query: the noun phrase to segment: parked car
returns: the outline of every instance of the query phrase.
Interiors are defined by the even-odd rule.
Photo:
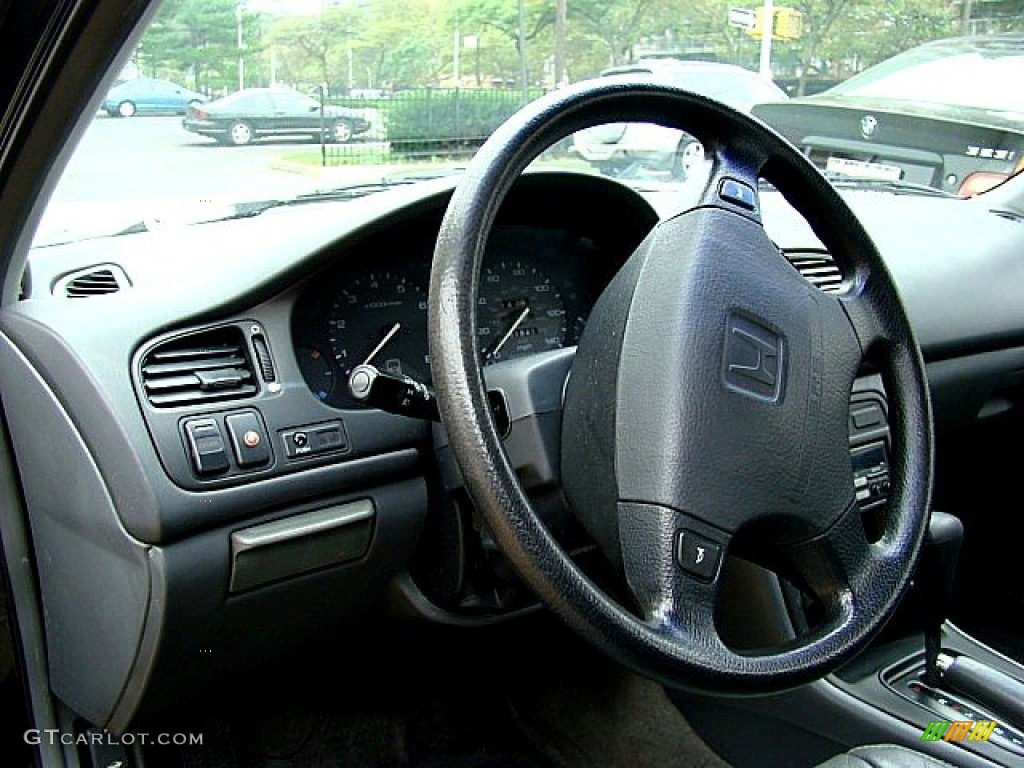
[[[324,139],[331,142],[344,143],[369,130],[370,122],[357,110],[328,105],[323,107],[323,115],[319,101],[297,91],[261,88],[244,89],[199,107],[189,108],[182,125],[188,131],[213,138],[222,143],[238,146],[246,145],[259,138],[275,136],[310,136],[317,140],[323,135]]]
[[[1009,34],[955,38],[930,42],[897,55],[820,94],[779,103],[758,105],[752,112],[803,149],[817,166],[834,176],[903,181],[920,184],[963,195],[975,194],[999,183],[1024,166],[1024,94],[1017,84],[1024,81],[1024,34]]]
[[[101,106],[111,117],[128,117],[147,114],[184,114],[189,106],[197,106],[208,101],[206,96],[169,81],[155,78],[137,78],[122,82],[111,88]]]
[[[612,123],[593,127],[573,134],[569,151],[611,176],[622,176],[645,170],[669,171],[673,179],[684,180],[704,156],[703,146],[696,138],[680,131],[649,123]],[[715,99],[743,112],[749,112],[756,103],[786,100],[787,96],[783,90],[758,74],[734,65],[712,62],[665,59],[650,59],[631,65],[615,67],[602,71],[601,76],[624,75],[648,75]]]

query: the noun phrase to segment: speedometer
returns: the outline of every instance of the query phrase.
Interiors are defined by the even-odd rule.
[[[480,351],[485,363],[522,357],[539,352],[564,347],[566,339],[566,311],[564,301],[557,287],[542,271],[519,260],[508,260],[486,266],[481,275],[478,302],[477,328]]]
[[[335,361],[346,380],[352,368],[368,361],[382,370],[411,377],[420,381],[429,381],[430,367],[426,341],[427,333],[427,303],[424,288],[398,272],[380,271],[363,274],[346,282],[331,304],[329,320],[329,336]]]

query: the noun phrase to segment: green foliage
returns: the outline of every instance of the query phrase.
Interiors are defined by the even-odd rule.
[[[958,34],[959,19],[953,7],[931,0],[891,0],[883,5],[876,6],[872,4],[852,6],[836,25],[833,33],[826,42],[825,52],[831,57],[855,57],[858,62],[879,62],[909,48],[927,41]]]
[[[237,8],[235,0],[166,0],[140,43],[138,56],[147,72],[187,84],[196,90],[206,91],[231,88],[236,85],[239,50],[237,46]],[[248,57],[256,58],[260,50],[261,33],[259,16],[251,13],[242,13],[243,53]]]
[[[522,106],[521,92],[489,89],[421,89],[400,94],[392,100],[388,114],[388,136],[393,151],[405,154],[442,153],[477,147],[502,123]],[[540,90],[529,94],[531,99],[540,95]]]
[[[268,41],[274,48],[281,74],[286,81],[309,84],[330,83],[334,82],[347,57],[347,51],[362,34],[364,21],[356,6],[330,6],[321,13],[308,16],[285,17],[274,21],[268,32]]]
[[[495,86],[500,90],[521,83],[518,0],[325,0],[318,13],[275,17],[243,12],[243,50],[236,48],[237,0],[164,0],[158,15],[144,37],[137,57],[146,74],[166,77],[212,93],[236,88],[239,53],[245,59],[246,85],[269,85],[272,66],[277,81],[307,90],[326,82],[332,95],[340,96],[352,89],[382,89],[390,91],[455,84],[456,68],[461,85]],[[755,7],[757,0],[567,0],[565,64],[571,82],[594,76],[610,65],[630,62],[648,52],[728,61],[752,68],[758,65],[758,41],[728,23],[729,7]],[[778,76],[840,79],[922,41],[961,33],[963,4],[950,0],[776,0],[776,5],[795,8],[804,15],[804,35],[796,42],[774,44],[773,60]],[[528,85],[552,85],[555,0],[522,0],[525,13],[523,33]],[[1007,22],[1001,26],[986,22],[980,29],[1024,26],[1019,14],[1007,16],[1005,9],[1024,8],[1024,0],[1001,0]],[[975,16],[991,4],[975,2]],[[456,39],[461,53],[458,68],[455,63]],[[463,41],[471,36],[477,45],[467,47]],[[241,0],[242,9],[253,0]]]
[[[450,49],[451,37],[442,14],[438,13],[430,0],[375,0],[366,7],[366,26],[355,52],[356,58],[353,84],[357,87],[381,87],[386,85],[395,89],[417,87],[434,83],[443,69],[443,57]]]
[[[671,0],[576,0],[568,4],[568,19],[579,26],[583,32],[601,43],[608,58],[608,64],[623,64],[631,60],[633,47],[643,35],[659,32],[680,22],[687,7]]]

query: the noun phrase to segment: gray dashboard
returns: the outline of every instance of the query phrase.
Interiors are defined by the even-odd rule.
[[[276,208],[254,218],[92,240],[34,251],[25,300],[0,311],[0,376],[19,465],[38,469],[22,477],[41,576],[53,689],[77,712],[116,731],[188,690],[238,667],[293,652],[312,637],[349,628],[356,617],[389,611],[395,580],[408,585],[407,573],[433,509],[445,503],[430,427],[422,422],[358,407],[332,392],[322,396],[295,348],[326,352],[332,343],[324,319],[355,274],[386,254],[396,270],[410,260],[410,287],[429,266],[430,242],[454,182],[441,180],[346,202]],[[973,418],[1000,387],[1015,386],[1024,362],[1024,226],[970,202],[864,192],[847,197],[881,249],[898,284],[926,356],[940,425],[950,429]],[[516,250],[516,233],[548,233],[548,243],[588,241],[594,245],[578,258],[590,259],[602,281],[611,276],[653,225],[657,214],[639,195],[609,180],[569,174],[526,176],[510,197],[498,224]],[[223,353],[236,337],[255,388],[241,397],[222,397],[221,382],[207,382],[211,400],[155,405],[146,369],[191,354]],[[764,194],[768,232],[784,251],[820,248],[814,235],[778,198]],[[84,268],[113,264],[124,270],[128,283],[109,295],[68,299],[63,278]],[[334,555],[280,526],[290,520],[296,529],[330,531]],[[208,472],[197,461],[199,443],[218,453],[210,423],[220,435],[224,459],[214,456]],[[258,576],[288,560],[300,566],[264,582]],[[256,567],[256,582],[234,579],[240,569]],[[557,253],[543,267],[544,274],[556,272]],[[255,453],[247,455],[241,445],[249,436]],[[570,328],[558,346],[572,345]]]

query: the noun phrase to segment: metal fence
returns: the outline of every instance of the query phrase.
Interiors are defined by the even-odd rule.
[[[434,159],[462,159],[470,157],[495,129],[524,104],[523,92],[519,91],[492,89],[451,89],[429,88],[394,93],[385,99],[336,99],[329,103],[358,111],[370,124],[369,130],[354,137],[349,143],[326,145],[322,154],[325,165],[383,164]],[[527,93],[527,100],[538,97],[543,91],[535,90]]]

